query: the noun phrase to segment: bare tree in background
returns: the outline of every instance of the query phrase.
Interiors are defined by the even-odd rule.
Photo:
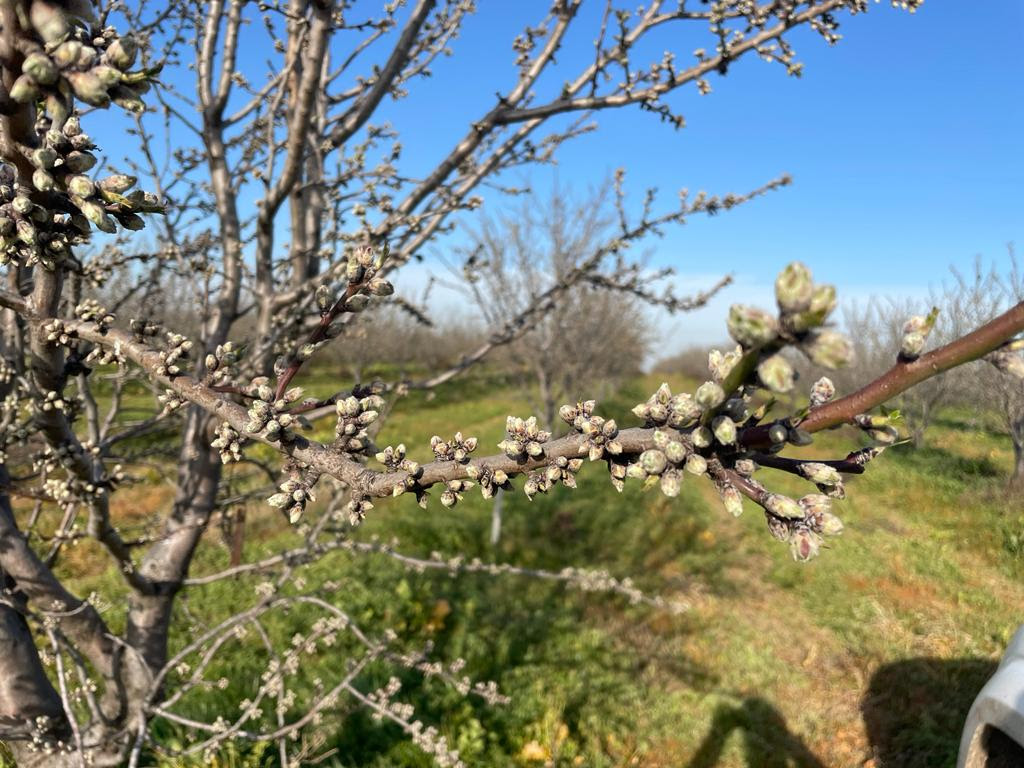
[[[612,4],[559,0],[511,41],[513,80],[438,158],[408,162],[387,111],[453,50],[472,1],[431,0],[383,5],[378,13],[328,0],[94,3],[89,0],[6,0],[0,4],[0,258],[4,262],[0,494],[0,646],[0,733],[22,766],[137,765],[153,756],[202,758],[229,742],[272,742],[283,766],[316,758],[329,717],[355,704],[396,725],[441,765],[462,764],[446,738],[417,719],[397,680],[369,690],[360,673],[383,662],[452,683],[456,690],[499,704],[503,696],[492,686],[362,630],[346,611],[337,583],[306,583],[304,565],[336,554],[390,557],[412,568],[533,576],[668,607],[607,573],[568,569],[555,573],[402,552],[351,537],[351,529],[386,498],[405,495],[451,508],[473,487],[488,495],[520,478],[526,496],[574,484],[584,458],[602,464],[615,488],[633,477],[675,496],[685,472],[712,482],[729,510],[739,513],[744,496],[763,508],[770,532],[805,561],[841,526],[828,509],[845,473],[860,473],[879,447],[826,463],[782,456],[787,442],[805,443],[820,429],[853,423],[886,445],[892,428],[874,407],[940,372],[999,351],[1024,327],[1020,303],[967,335],[921,356],[905,353],[887,372],[842,398],[824,378],[812,389],[808,408],[780,415],[758,406],[759,390],[790,391],[793,373],[779,351],[795,347],[823,366],[841,366],[850,356],[849,342],[825,325],[835,302],[834,288],[815,284],[805,266],[791,264],[779,278],[777,313],[734,306],[728,328],[741,349],[718,358],[712,377],[691,396],[660,389],[634,410],[640,425],[621,429],[586,398],[558,409],[571,431],[555,440],[532,419],[509,418],[500,453],[487,456],[470,434],[434,441],[431,461],[416,463],[403,446],[374,446],[375,430],[409,387],[437,387],[533,328],[575,287],[634,274],[634,296],[668,302],[626,258],[612,277],[600,267],[645,237],[691,216],[717,214],[786,183],[784,177],[743,195],[685,195],[664,211],[651,194],[632,216],[623,215],[583,265],[564,274],[450,368],[421,381],[370,383],[323,398],[307,397],[299,385],[307,364],[369,304],[394,292],[389,278],[450,228],[452,216],[479,208],[482,189],[511,169],[551,161],[560,145],[592,129],[594,112],[634,105],[678,127],[684,122],[667,97],[687,86],[702,94],[743,57],[760,57],[795,75],[801,71],[788,34],[806,26],[834,44],[841,17],[867,10],[864,0]],[[290,549],[222,568],[192,566],[206,530],[248,504],[293,533]],[[116,624],[99,598],[81,599],[62,578],[66,550],[74,541],[95,543],[121,579]],[[232,711],[195,715],[188,702],[219,685],[210,668],[227,653],[262,659],[267,667]],[[116,514],[110,500],[157,460],[171,470],[174,500],[141,525]],[[250,579],[252,600],[201,624],[178,618],[182,595],[226,579]],[[110,103],[136,116],[121,146],[98,148],[87,131]],[[759,466],[801,475],[822,490],[797,500],[771,491],[753,475]],[[705,40],[697,52],[644,59],[647,41],[685,38]],[[153,291],[172,280],[196,310],[186,321]],[[561,50],[568,32],[588,23],[594,50],[578,59]],[[147,415],[125,422],[121,408],[131,386],[151,393]],[[265,624],[292,621],[291,643],[275,644]],[[333,418],[333,436],[318,441],[306,427]],[[319,672],[312,688],[293,685],[298,667]],[[89,175],[101,156],[128,172]],[[171,726],[186,734],[178,744],[162,743],[155,734]],[[914,348],[927,332],[917,324],[901,340]],[[138,440],[155,435],[157,447],[141,450]],[[88,246],[96,230],[111,236]],[[152,240],[132,234],[148,225]]]
[[[622,254],[605,251],[602,246],[613,239],[614,209],[610,206],[611,186],[591,193],[577,203],[558,185],[545,197],[529,194],[515,210],[496,217],[483,217],[462,252],[465,259],[461,269],[465,288],[493,334],[501,331],[509,318],[521,316],[528,307],[537,307],[539,320],[523,327],[523,333],[506,347],[505,354],[532,377],[535,387],[533,405],[547,431],[559,433],[558,407],[563,403],[580,399],[585,391],[598,398],[608,393],[613,385],[642,368],[651,333],[643,307],[656,302],[657,296],[634,294],[653,279],[639,265],[625,262]],[[569,289],[553,295],[551,287],[570,283]],[[574,277],[585,272],[583,281]],[[689,309],[688,305],[669,309]]]

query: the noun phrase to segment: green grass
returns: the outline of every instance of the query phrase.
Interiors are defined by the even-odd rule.
[[[373,637],[393,629],[399,649],[430,648],[433,660],[465,659],[470,678],[496,681],[512,703],[494,707],[460,695],[446,685],[382,663],[370,667],[357,682],[367,692],[397,673],[421,720],[439,728],[470,765],[645,766],[952,766],[964,714],[1018,622],[1024,591],[1024,519],[1002,489],[1010,466],[1009,445],[993,430],[964,431],[965,413],[949,413],[929,434],[926,449],[892,448],[848,484],[849,498],[837,505],[847,531],[811,564],[799,565],[766,532],[762,515],[751,504],[739,520],[723,513],[709,484],[689,477],[676,501],[630,486],[619,496],[599,466],[585,466],[576,492],[560,489],[531,503],[519,494],[507,495],[500,545],[489,544],[491,505],[472,492],[452,511],[434,501],[423,511],[408,496],[380,503],[356,536],[400,539],[402,551],[424,556],[433,551],[554,570],[573,565],[604,569],[665,597],[686,597],[694,608],[683,616],[626,604],[620,597],[578,592],[530,578],[415,573],[380,555],[333,554],[303,570],[306,591],[319,588]],[[528,401],[504,376],[460,380],[433,397],[417,392],[400,401],[377,443],[406,443],[413,458],[429,459],[429,436],[460,431],[477,436],[485,454],[501,439],[506,414],[528,415]],[[402,735],[344,700],[327,712],[319,729],[335,766],[425,766],[431,763]],[[254,634],[219,659],[206,677],[229,681],[186,699],[181,712],[198,717],[232,716],[268,661]],[[231,580],[191,591],[175,617],[178,643],[237,606],[250,604],[258,577]],[[115,629],[123,624],[123,596],[116,576],[97,565],[97,553],[87,549],[72,558],[79,593],[99,592],[112,602],[106,614]],[[297,541],[271,509],[251,508],[245,559],[255,559]],[[293,686],[309,692],[315,678],[334,679],[354,645],[342,641],[300,668]],[[631,383],[599,409],[629,425],[628,409],[658,384],[649,379]],[[274,765],[276,749],[238,743],[211,766]],[[266,619],[266,632],[280,640],[308,630],[314,612],[296,610]],[[228,553],[213,529],[195,558],[195,574],[225,566]],[[856,435],[834,432],[822,435],[806,455],[842,456],[855,445]],[[791,476],[763,469],[761,480],[794,495],[807,490]],[[323,395],[338,383],[317,375],[310,390]],[[164,723],[158,736],[171,744],[183,735]],[[154,504],[141,485],[134,505]]]

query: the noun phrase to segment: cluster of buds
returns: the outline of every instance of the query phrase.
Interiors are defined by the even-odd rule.
[[[213,353],[206,355],[204,362],[207,374],[214,385],[223,385],[229,383],[231,376],[231,368],[241,359],[241,350],[236,347],[233,342],[228,341],[223,344],[218,344]]]
[[[129,329],[137,342],[144,343],[148,342],[158,335],[161,329],[161,325],[146,319],[131,318],[129,321]]]
[[[422,468],[418,462],[407,458],[405,444],[400,444],[396,447],[388,446],[375,454],[375,458],[385,466],[389,472],[404,471],[406,475],[402,482],[395,485],[392,489],[392,495],[396,497],[406,492],[417,488],[417,479],[422,473]]]
[[[632,409],[632,413],[650,426],[667,426],[679,429],[694,425],[704,412],[701,406],[689,393],[673,395],[667,383],[663,383],[658,389],[645,403],[639,404]],[[708,395],[712,392],[703,385],[698,391]],[[720,394],[722,388],[713,382],[709,382]],[[720,404],[720,398],[716,404]]]
[[[577,486],[575,475],[582,468],[584,461],[579,458],[568,459],[560,455],[541,472],[531,473],[524,484],[523,490],[528,499],[532,500],[533,496],[539,493],[546,493],[560,483],[564,486],[574,490]]]
[[[890,412],[878,415],[864,414],[857,414],[854,418],[854,423],[863,430],[873,441],[882,446],[892,446],[899,440],[899,433],[894,424],[899,418],[899,412]]]
[[[64,346],[68,346],[77,339],[77,332],[72,328],[68,328],[61,318],[55,318],[44,324],[43,329],[47,343]]]
[[[440,501],[443,506],[447,508],[453,508],[457,502],[463,499],[462,493],[467,490],[471,489],[474,485],[473,481],[456,479],[446,482],[445,489],[440,496]]]
[[[525,420],[514,416],[508,416],[506,423],[506,438],[497,445],[508,457],[515,460],[534,459],[540,458],[544,453],[543,443],[547,442],[551,436],[550,432],[539,429],[536,417],[532,416]]]
[[[362,453],[372,448],[372,442],[366,429],[377,420],[380,411],[385,404],[383,398],[376,393],[361,398],[351,395],[343,399],[338,400],[335,407],[338,418],[336,429],[337,440],[335,445],[343,452],[353,454]]]
[[[487,467],[471,463],[466,468],[467,475],[478,482],[480,487],[483,499],[491,499],[499,489],[510,489],[509,477],[504,471],[499,469],[493,470]]]
[[[311,485],[297,478],[290,478],[279,486],[279,492],[269,497],[266,502],[272,507],[281,509],[291,524],[298,523],[309,501],[315,501],[315,497],[312,491]]]
[[[939,312],[938,308],[933,308],[927,316],[917,315],[910,317],[903,326],[900,350],[900,357],[905,360],[910,361],[917,359],[920,355],[935,324]]]
[[[167,412],[172,412],[183,406],[187,401],[173,389],[165,389],[164,393],[157,396],[157,400]]]
[[[212,447],[218,449],[222,463],[227,464],[234,461],[240,461],[242,457],[242,453],[241,448],[243,439],[239,433],[227,422],[223,422],[216,430],[216,437],[211,443]]]
[[[625,476],[645,481],[645,488],[658,484],[665,495],[671,498],[679,495],[683,478],[683,470],[702,476],[707,470],[707,461],[703,456],[695,452],[691,443],[661,429],[655,431],[653,436],[655,447],[640,454],[637,461],[626,468]]]
[[[593,414],[597,401],[591,400],[571,405],[563,405],[559,411],[560,418],[583,436],[581,447],[586,448],[590,461],[597,461],[606,455],[617,456],[622,453],[622,445],[616,438],[618,434],[618,427],[613,419],[605,419]],[[575,487],[574,482],[570,487]]]
[[[187,360],[194,343],[181,334],[173,333],[167,333],[167,349],[163,351],[160,362],[154,372],[159,376],[173,377],[183,372],[177,362]]]
[[[469,455],[477,448],[478,440],[474,437],[463,438],[462,432],[457,432],[451,441],[446,441],[436,435],[431,438],[430,443],[431,449],[438,461],[452,461],[463,463],[469,461]]]
[[[374,248],[369,246],[358,248],[348,254],[345,270],[346,277],[350,285],[364,285],[369,294],[375,296],[390,296],[394,291],[392,284],[386,280],[377,276],[389,254],[388,247],[385,245],[379,248]],[[367,296],[361,293],[350,297],[347,301],[345,307],[348,311],[358,312],[365,308],[368,302]],[[354,302],[357,296],[362,296],[362,300]]]
[[[730,308],[727,325],[730,334],[744,350],[765,350],[767,354],[759,367],[759,373],[763,384],[774,391],[788,391],[792,386],[792,374],[788,362],[773,353],[784,343],[795,343],[814,364],[829,368],[838,368],[848,364],[852,359],[853,349],[848,339],[836,331],[822,327],[836,306],[836,296],[834,286],[814,283],[809,268],[798,262],[792,262],[780,273],[774,285],[779,312],[779,317],[759,308],[739,305]]]
[[[357,499],[353,499],[348,502],[344,508],[349,522],[353,527],[359,525],[365,518],[368,513],[374,506],[368,497],[362,497]]]
[[[809,561],[818,555],[824,538],[839,535],[843,529],[842,521],[831,512],[831,501],[827,496],[820,494],[810,494],[797,501],[773,493],[765,501],[768,529],[773,537],[789,544],[792,557],[799,562]]]
[[[111,325],[114,321],[114,316],[107,311],[97,300],[89,298],[79,303],[75,308],[75,315],[82,321],[95,323],[101,332],[105,332]]]
[[[294,439],[292,428],[300,424],[299,418],[287,411],[288,407],[302,397],[303,390],[297,387],[287,390],[280,399],[275,399],[274,392],[266,377],[259,377],[251,383],[250,388],[254,397],[248,410],[249,419],[244,430],[251,434],[261,434],[268,441],[289,442]]]
[[[91,106],[106,107],[112,101],[128,111],[138,112],[145,108],[140,98],[157,72],[153,70],[130,71],[137,58],[138,46],[132,35],[119,36],[113,27],[97,28],[98,21],[91,1],[53,3],[49,0],[33,0],[29,4],[23,41],[29,50],[22,64],[22,73],[13,83],[8,94],[11,100],[22,103],[43,102],[51,119],[59,127],[69,118],[74,107],[73,97]]]
[[[54,411],[65,412],[69,410],[69,402],[65,400],[62,394],[57,391],[49,391],[45,393],[40,401],[33,401],[33,405],[40,411],[45,413]]]

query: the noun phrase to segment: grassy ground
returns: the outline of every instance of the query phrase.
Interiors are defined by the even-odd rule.
[[[424,556],[432,550],[555,570],[571,565],[601,568],[665,596],[685,597],[694,607],[683,616],[625,604],[621,598],[576,592],[525,578],[415,574],[380,556],[336,553],[307,570],[306,583],[338,582],[332,597],[371,633],[391,627],[409,648],[432,642],[436,659],[464,658],[471,677],[495,680],[513,702],[489,707],[408,673],[409,697],[425,721],[438,726],[471,765],[644,766],[874,766],[880,768],[953,765],[964,715],[1021,618],[1024,517],[1001,491],[1010,463],[1008,444],[992,433],[965,430],[956,413],[930,431],[926,449],[895,448],[876,460],[869,473],[848,483],[849,499],[838,505],[847,530],[816,562],[798,566],[768,533],[755,507],[736,520],[722,511],[710,483],[689,479],[680,498],[670,502],[655,491],[615,493],[599,467],[585,467],[576,492],[563,489],[530,503],[519,494],[506,497],[504,534],[496,549],[489,544],[490,505],[474,493],[452,511],[434,503],[424,512],[408,497],[381,504],[357,535],[399,538],[403,550]],[[526,397],[511,387],[469,378],[431,399],[417,393],[402,402],[380,436],[379,445],[406,443],[416,458],[429,457],[429,436],[459,430],[479,437],[483,453],[501,439],[506,414],[527,415]],[[324,725],[337,766],[418,766],[430,763],[394,730],[344,706],[329,713]],[[266,661],[256,652],[236,654],[213,672],[230,679],[228,690],[207,692],[192,703],[194,714],[231,714]],[[230,606],[251,601],[253,581],[238,580],[192,591],[176,620],[182,628],[214,621]],[[80,593],[96,590],[111,600],[108,617],[116,627],[123,601],[97,553],[84,544],[64,566],[75,573]],[[274,512],[252,508],[245,557],[252,560],[293,541]],[[166,487],[153,482],[123,493],[115,514],[139,516],[166,500]],[[657,379],[633,382],[600,410],[632,424],[627,409],[657,387]],[[203,572],[226,564],[227,551],[212,530],[193,570]],[[808,455],[845,455],[854,436],[831,432],[806,451]],[[288,638],[307,618],[297,612],[268,626],[268,631]],[[334,656],[299,673],[305,684],[337,663]],[[380,666],[359,681],[365,690],[379,684],[393,671]],[[797,494],[800,484],[779,474],[771,482]],[[221,765],[243,765],[225,753]]]

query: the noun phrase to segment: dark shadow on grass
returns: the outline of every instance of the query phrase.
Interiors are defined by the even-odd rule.
[[[715,710],[709,731],[686,768],[711,768],[718,765],[729,737],[736,730],[741,731],[744,741],[744,758],[747,768],[825,768],[823,764],[806,745],[800,736],[790,731],[781,713],[768,701],[759,697],[749,697],[737,705],[722,704]]]
[[[865,726],[878,768],[930,768],[955,765],[963,725],[973,700],[997,667],[996,661],[977,658],[951,659],[918,658],[885,664],[874,673],[861,705]]]
[[[924,472],[934,471],[939,468],[944,475],[962,478],[994,478],[1004,476],[1003,472],[988,456],[974,457],[965,457],[938,447],[926,445],[915,448],[908,445],[895,447],[889,450],[903,463]]]

